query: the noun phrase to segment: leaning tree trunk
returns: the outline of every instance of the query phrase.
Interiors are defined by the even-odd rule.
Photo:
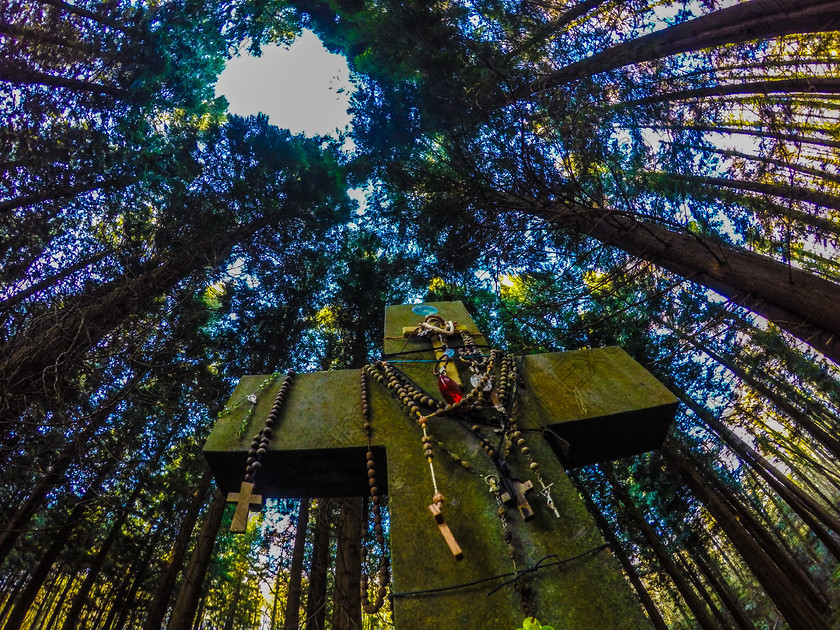
[[[641,532],[650,545],[655,554],[677,588],[686,603],[692,612],[698,624],[705,630],[715,630],[719,627],[709,615],[705,605],[700,600],[685,577],[683,572],[674,561],[671,553],[664,546],[659,537],[632,500],[629,494],[616,479],[608,465],[601,464],[597,466],[609,484],[618,500],[624,507],[628,516],[633,523]]]
[[[657,130],[692,131],[726,134],[735,134],[748,135],[760,138],[766,138],[780,140],[797,144],[811,144],[828,148],[840,148],[840,142],[829,138],[825,139],[763,130],[756,127],[730,127],[707,125],[651,125],[642,127]],[[827,130],[821,133],[832,133]]]
[[[293,549],[284,619],[284,630],[297,630],[300,624],[300,604],[302,588],[302,576],[306,534],[309,518],[310,498],[301,498],[300,500],[296,530]]]
[[[812,92],[834,94],[840,93],[840,79],[832,77],[812,77],[775,80],[755,81],[747,81],[731,84],[724,84],[670,92],[660,92],[646,97],[625,101],[609,106],[611,108],[621,108],[645,105],[694,98],[707,98],[715,96],[804,92]]]
[[[166,630],[191,630],[193,621],[202,593],[204,578],[211,559],[216,538],[227,503],[225,495],[218,488],[214,493],[213,498],[207,512],[186,573],[174,604],[170,618]]]
[[[766,318],[821,352],[834,361],[840,364],[840,309],[835,308],[840,301],[840,286],[805,271],[794,268],[767,257],[691,232],[677,232],[661,225],[639,219],[628,213],[592,208],[571,204],[565,206],[552,201],[544,204],[534,200],[522,200],[506,194],[497,194],[496,199],[510,209],[534,214],[559,227],[583,234],[642,258],[718,292],[732,301]]]
[[[631,64],[636,64],[685,52],[754,40],[793,34],[835,31],[840,25],[836,16],[840,14],[840,3],[836,0],[800,0],[794,4],[773,0],[750,0],[618,45],[550,73],[512,91],[510,101],[515,101],[578,79],[584,78]]]
[[[590,514],[594,519],[611,550],[618,560],[634,588],[648,616],[656,630],[668,630],[668,627],[635,568],[626,553],[624,547],[599,509],[594,502],[590,494],[580,478],[575,473],[569,472],[568,474],[583,498]]]
[[[691,464],[667,443],[661,451],[669,465],[674,468],[722,529],[749,567],[772,601],[790,625],[793,630],[828,630],[829,626],[823,614],[817,610],[808,597],[797,590],[765,551],[762,546],[744,527],[736,516],[722,499],[718,496],[700,476]]]
[[[747,617],[745,612],[718,569],[706,559],[705,551],[698,545],[690,545],[692,558],[706,579],[712,586],[723,604],[729,612],[739,630],[755,630],[755,626]]]

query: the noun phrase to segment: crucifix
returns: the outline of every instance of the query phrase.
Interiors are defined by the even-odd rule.
[[[518,628],[522,623],[520,595],[511,584],[489,593],[498,582],[475,583],[496,576],[511,575],[514,570],[533,567],[548,557],[558,560],[585,555],[558,568],[538,569],[522,576],[541,622],[559,628],[646,628],[650,626],[617,562],[608,552],[588,553],[603,546],[603,539],[564,470],[623,457],[660,447],[677,407],[676,398],[622,350],[615,347],[515,357],[516,387],[471,374],[458,358],[465,344],[461,330],[476,339],[471,351],[489,352],[483,337],[460,301],[386,307],[384,358],[408,382],[435,399],[440,411],[423,420],[406,412],[414,401],[397,401],[385,381],[369,383],[369,411],[378,490],[389,508],[394,621],[399,630],[440,627]],[[246,376],[240,381],[223,416],[218,420],[203,450],[221,490],[233,492],[242,507],[254,490],[264,497],[365,496],[369,493],[368,449],[359,397],[359,369],[298,374],[274,423],[270,447],[263,453],[254,488],[241,489],[252,434],[263,426],[280,384],[265,376]],[[519,406],[515,445],[501,454],[491,425],[464,423],[439,380],[442,373],[467,389],[486,390],[486,415],[501,403]],[[444,321],[444,331],[418,335],[418,327],[432,313]],[[256,405],[237,403],[256,395]]]

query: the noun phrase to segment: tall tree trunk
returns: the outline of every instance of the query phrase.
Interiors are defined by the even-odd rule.
[[[25,195],[0,202],[0,213],[5,213],[17,209],[48,201],[52,201],[76,196],[83,193],[104,189],[122,188],[127,186],[135,180],[128,178],[118,177],[113,179],[102,180],[69,186],[50,186],[39,192]],[[2,71],[0,71],[0,80],[2,80]]]
[[[687,232],[680,233],[652,222],[640,220],[628,213],[590,208],[582,206],[517,200],[513,196],[501,194],[497,196],[508,208],[522,210],[539,216],[553,224],[591,237],[653,263],[716,291],[732,301],[766,318],[840,364],[840,311],[835,305],[840,302],[840,286],[812,274],[777,261],[698,234]]]
[[[331,500],[327,498],[319,498],[316,516],[313,549],[309,573],[309,584],[306,608],[306,623],[305,630],[326,630],[327,593],[327,575],[330,562],[330,546],[329,542],[330,524],[330,510]]]
[[[683,599],[690,609],[700,627],[706,630],[715,630],[719,627],[710,616],[705,605],[700,600],[675,562],[671,553],[665,548],[656,532],[632,500],[629,494],[616,479],[608,465],[601,464],[597,466],[611,487],[615,496],[623,506],[628,516],[633,523],[641,532],[650,545],[655,554],[677,588]]]
[[[68,3],[62,0],[37,0],[38,3],[48,5],[67,13],[85,18],[91,20],[100,24],[127,34],[139,34],[118,21],[101,14],[93,12],[73,4]]]
[[[782,79],[759,81],[747,81],[730,84],[726,84],[669,92],[660,92],[641,98],[621,102],[610,106],[610,108],[621,108],[637,106],[695,98],[706,98],[716,96],[752,94],[768,94],[772,93],[811,92],[834,94],[840,92],[840,79],[832,77],[811,77],[803,78]]]
[[[309,519],[309,509],[310,499],[301,497],[299,506],[297,523],[289,578],[289,582],[284,620],[284,630],[298,630],[300,623],[300,606],[302,586],[303,561],[304,557],[306,533]]]
[[[358,496],[339,500],[340,509],[337,527],[337,544],[333,628],[337,630],[361,630],[361,601],[360,586],[361,566],[360,537],[364,500]]]
[[[111,527],[108,535],[101,545],[99,550],[92,560],[85,579],[76,594],[62,626],[62,630],[77,630],[79,626],[79,620],[83,609],[87,603],[91,589],[95,583],[112,547],[121,535],[122,527],[129,515],[132,507],[142,490],[142,486],[138,485],[134,490],[128,500],[117,512],[116,517]]]
[[[827,551],[840,561],[840,545],[822,526],[828,527],[840,536],[840,520],[832,514],[779,471],[762,456],[686,394],[678,391],[677,396],[733,450],[740,458],[746,464],[767,482],[770,486],[808,525],[826,547]]]
[[[820,138],[777,132],[750,127],[733,127],[706,125],[652,125],[645,128],[660,130],[693,131],[726,134],[735,134],[748,135],[760,138],[767,138],[802,144],[812,144],[828,148],[840,148],[840,141],[829,138]],[[831,130],[819,130],[827,135]]]
[[[626,66],[681,53],[748,41],[792,34],[829,32],[839,28],[836,15],[840,14],[840,3],[836,0],[801,0],[793,4],[767,0],[750,0],[731,7],[714,12],[618,45],[548,74],[513,91],[510,100],[515,101],[578,79]]]
[[[618,560],[634,588],[650,620],[656,630],[668,630],[668,627],[632,563],[626,553],[623,545],[613,531],[601,512],[595,504],[588,490],[578,475],[570,472],[569,476],[573,481],[578,491],[584,499],[590,514],[594,519],[610,548]]]
[[[202,594],[202,587],[207,568],[210,562],[216,538],[227,503],[225,495],[218,488],[214,493],[213,498],[205,516],[201,531],[195,546],[190,563],[179,591],[166,630],[191,630],[192,623]]]
[[[115,601],[113,606],[120,602],[120,614],[114,626],[114,630],[124,630],[130,614],[136,607],[136,600],[138,591],[147,574],[152,557],[158,550],[158,544],[163,533],[163,528],[161,524],[157,522],[155,531],[148,545],[145,553],[138,567],[129,571],[129,575],[133,575],[133,580],[130,587],[126,593],[123,601]],[[110,618],[100,630],[111,630]]]
[[[822,169],[809,167],[799,163],[787,161],[766,156],[761,156],[728,149],[711,146],[693,145],[686,145],[686,149],[718,154],[726,157],[743,159],[764,164],[770,164],[783,169],[805,174],[810,175],[816,178],[840,184],[840,175]]]
[[[797,590],[774,562],[761,545],[744,527],[728,506],[702,478],[688,461],[674,450],[673,446],[667,444],[661,451],[667,462],[679,475],[710,513],[738,551],[770,598],[790,625],[793,630],[828,630],[829,626],[824,616],[812,603],[809,597]]]
[[[211,481],[210,473],[205,473],[202,477],[197,488],[193,492],[184,517],[180,524],[176,538],[163,568],[159,582],[152,601],[146,611],[146,616],[143,626],[143,630],[160,630],[164,618],[179,574],[182,570],[185,556],[202,506],[206,500]]]
[[[755,630],[755,626],[747,617],[743,609],[721,574],[711,563],[707,562],[704,550],[697,545],[693,545],[691,553],[694,561],[706,579],[712,586],[723,604],[730,614],[738,630]]]
[[[16,337],[0,350],[0,380],[6,393],[0,396],[0,412],[12,417],[20,415],[26,407],[31,395],[43,399],[45,383],[49,386],[51,395],[59,394],[66,387],[67,367],[98,343],[128,317],[149,307],[156,299],[192,273],[208,265],[216,267],[234,244],[251,236],[270,221],[266,216],[247,224],[199,242],[186,245],[182,254],[163,256],[147,266],[147,271],[136,277],[114,281],[91,291],[85,296],[69,302],[67,306]]]
[[[760,181],[737,180],[720,177],[712,177],[688,175],[671,172],[655,174],[672,180],[700,186],[716,186],[759,193],[764,195],[781,197],[787,200],[801,201],[836,210],[840,209],[840,199],[836,196],[810,189],[786,184],[776,184]]]
[[[693,567],[683,553],[677,552],[675,556],[678,566],[682,567],[684,574],[705,603],[718,623],[720,628],[726,628],[730,626],[728,618],[722,612]]]
[[[66,545],[72,532],[82,520],[90,504],[99,494],[102,481],[111,471],[114,465],[104,467],[99,475],[90,485],[81,498],[77,501],[66,520],[61,525],[55,535],[51,544],[41,556],[39,563],[33,571],[27,584],[17,599],[14,607],[4,626],[4,630],[19,630],[44,581],[52,568],[59,555]]]
[[[89,417],[83,429],[70,441],[37,482],[27,498],[18,508],[0,532],[0,565],[5,560],[21,534],[25,532],[32,518],[42,506],[47,496],[64,477],[71,464],[77,461],[89,441],[106,422],[115,405],[129,393],[146,374],[146,370],[135,370],[126,383],[114,394],[101,404],[99,408]],[[117,464],[115,460],[105,466],[103,470],[112,471]],[[99,473],[96,484],[103,478]]]

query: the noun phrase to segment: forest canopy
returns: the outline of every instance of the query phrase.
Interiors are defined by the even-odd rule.
[[[341,616],[348,596],[329,559],[348,543],[342,529],[351,508],[339,501],[277,501],[238,538],[225,533],[232,517],[202,461],[201,446],[241,375],[360,368],[380,356],[385,304],[462,299],[496,348],[515,355],[619,345],[669,388],[682,403],[663,450],[569,472],[656,628],[837,628],[840,585],[840,375],[840,126],[840,1],[486,0],[425,3],[388,0],[163,0],[146,4],[119,0],[7,0],[0,3],[0,458],[0,627],[40,629],[348,627],[358,621]],[[233,116],[212,89],[227,59],[293,40],[305,27],[347,60],[355,83],[351,153],[336,139],[295,135],[259,117]],[[376,615],[364,615],[366,628],[389,625],[388,604]],[[365,213],[358,215],[349,188],[367,190]]]

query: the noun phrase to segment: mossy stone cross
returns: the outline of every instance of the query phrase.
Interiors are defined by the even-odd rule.
[[[550,483],[556,514],[535,491],[528,498],[534,517],[525,523],[513,509],[506,516],[516,550],[517,569],[530,567],[544,557],[569,558],[602,545],[604,541],[563,469],[611,460],[656,448],[662,443],[678,403],[672,394],[618,347],[524,356],[517,359],[521,384],[517,392],[520,408],[519,423],[546,482]],[[511,585],[486,595],[499,581],[421,595],[407,593],[463,584],[512,572],[493,493],[482,479],[439,452],[434,461],[446,522],[465,553],[462,562],[455,561],[429,512],[433,493],[418,426],[378,382],[369,383],[377,477],[389,509],[394,615],[397,629],[475,627],[512,630],[522,624],[519,595]],[[367,450],[359,394],[359,369],[298,374],[278,418],[270,448],[255,479],[255,491],[264,497],[365,496],[368,491],[365,454]],[[609,553],[600,551],[556,568],[538,570],[525,576],[539,619],[556,628],[650,628],[649,624],[617,562]],[[281,382],[260,389],[266,376],[245,376],[231,398],[231,411],[218,420],[203,450],[219,486],[224,492],[237,492],[242,481],[251,436],[263,426]],[[396,365],[431,396],[439,398],[434,370],[434,351],[428,338],[406,339],[403,331],[423,320],[411,304],[386,308],[385,351]],[[429,431],[483,475],[496,474],[493,466],[468,429],[444,416],[429,420]],[[455,320],[482,344],[483,338],[461,302],[428,303],[446,320]],[[529,476],[527,464],[518,452],[510,457],[511,467],[523,481]],[[246,399],[255,391],[260,394],[252,411]],[[459,337],[452,337],[450,346],[458,346]]]

